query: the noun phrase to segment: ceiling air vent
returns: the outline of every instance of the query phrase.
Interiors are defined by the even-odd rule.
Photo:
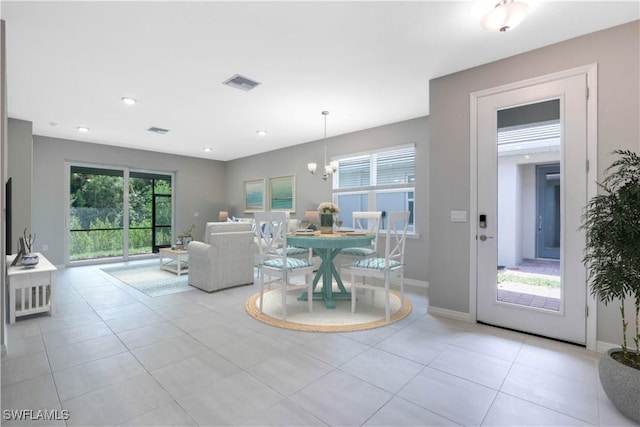
[[[153,126],[155,127],[149,127],[148,131],[162,135],[163,135],[169,132],[169,131],[170,130],[162,128]]]
[[[255,81],[243,76],[237,74],[222,83],[228,86],[236,88],[242,90],[247,91],[251,90],[262,83]]]

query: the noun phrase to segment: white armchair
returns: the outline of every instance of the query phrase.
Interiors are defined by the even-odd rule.
[[[251,230],[251,224],[218,223],[222,227],[207,227],[208,237],[205,237],[207,243],[195,241],[190,242],[188,247],[189,261],[189,284],[193,286],[209,292],[236,286],[253,283],[254,277],[254,254],[256,250],[254,239],[254,234]]]

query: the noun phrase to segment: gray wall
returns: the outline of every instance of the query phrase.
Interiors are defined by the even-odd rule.
[[[631,23],[587,35],[482,66],[432,80],[430,84],[430,99],[429,138],[431,149],[429,171],[432,185],[430,192],[431,199],[430,222],[430,306],[466,313],[469,312],[469,223],[453,224],[449,222],[449,211],[453,209],[470,209],[469,166],[470,157],[469,136],[469,96],[472,92],[593,63],[598,63],[598,177],[602,179],[602,171],[613,160],[609,153],[615,149],[640,150],[640,133],[638,122],[640,116],[639,83],[640,22],[636,21]],[[607,307],[599,305],[597,340],[612,343],[619,342],[620,332],[617,309],[614,304]]]
[[[205,222],[217,219],[218,211],[225,206],[226,168],[223,162],[137,150],[38,136],[34,136],[34,177],[33,181],[32,230],[37,233],[36,246],[40,252],[43,244],[48,244],[49,250],[44,255],[56,265],[64,264],[65,214],[65,195],[69,190],[65,185],[65,162],[84,162],[105,165],[125,166],[138,169],[168,172],[174,172],[176,179],[176,232],[185,229],[192,224],[196,225],[193,236],[199,240],[204,234]],[[194,216],[197,211],[199,217]]]
[[[429,178],[427,170],[429,163],[428,122],[427,117],[422,117],[327,139],[328,157],[361,152],[405,144],[414,143],[416,147],[416,170],[415,219],[416,231],[420,237],[408,240],[406,250],[406,278],[427,281],[428,265],[428,243]],[[291,216],[302,219],[306,210],[315,210],[320,202],[331,200],[331,182],[309,174],[306,166],[308,162],[316,162],[320,170],[323,160],[323,141],[316,141],[240,159],[229,162],[227,168],[227,199],[230,215],[241,216],[251,216],[243,214],[243,181],[265,178],[267,188],[269,177],[296,175],[296,212]]]
[[[17,253],[17,239],[22,236],[26,227],[28,235],[31,231],[31,214],[33,158],[32,122],[14,119],[9,119],[8,130],[8,158],[9,158],[7,174],[12,178],[12,239],[11,246],[13,253]]]

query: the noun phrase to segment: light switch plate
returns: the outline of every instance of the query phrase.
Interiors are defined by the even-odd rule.
[[[467,211],[461,210],[453,210],[451,211],[450,212],[450,221],[453,222],[467,222]]]

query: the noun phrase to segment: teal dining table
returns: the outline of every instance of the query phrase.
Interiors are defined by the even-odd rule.
[[[338,232],[330,234],[322,234],[319,232],[314,232],[316,233],[300,235],[293,233],[287,235],[286,242],[288,246],[311,248],[322,260],[321,264],[313,280],[313,299],[324,300],[325,306],[329,309],[335,309],[337,299],[350,299],[350,294],[344,286],[338,270],[333,262],[342,249],[354,247],[363,247],[370,246],[375,234],[371,233],[344,233]],[[306,301],[308,297],[306,290],[298,299]],[[322,278],[322,290],[315,291],[321,278]],[[338,287],[338,291],[333,292],[333,282],[334,278]]]

